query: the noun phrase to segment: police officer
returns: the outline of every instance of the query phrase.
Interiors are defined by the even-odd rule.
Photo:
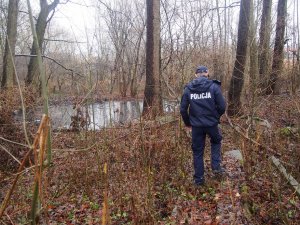
[[[183,120],[187,128],[192,130],[192,144],[194,167],[194,181],[196,186],[203,185],[205,181],[204,176],[204,163],[203,159],[205,144],[205,139],[207,134],[209,135],[211,144],[211,163],[212,171],[216,174],[224,174],[225,170],[221,166],[221,144],[222,136],[219,130],[218,125],[220,118],[224,113],[226,108],[226,104],[220,88],[221,82],[216,80],[212,80],[208,79],[209,75],[209,69],[205,66],[199,66],[196,70],[196,78],[185,87],[180,106],[180,112]]]

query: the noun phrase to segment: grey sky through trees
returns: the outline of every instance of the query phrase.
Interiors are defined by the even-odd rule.
[[[54,17],[54,22],[63,28],[79,37],[82,36],[84,37],[86,32],[87,32],[91,31],[95,29],[95,19],[96,21],[95,14],[96,6],[91,3],[96,1],[86,0],[73,0],[65,4],[60,4],[56,13]]]
[[[105,16],[105,6],[97,0],[69,0],[66,4],[60,4],[50,24],[51,33],[53,30],[64,31],[69,34],[68,35],[67,41],[79,42],[78,47],[80,46],[81,50],[85,52],[87,41],[89,45],[93,45],[95,32],[101,31],[102,37],[109,41],[108,30],[103,17]],[[230,18],[232,27],[230,32],[232,36],[228,40],[235,39],[234,35],[236,34],[237,30],[239,6],[230,8]],[[293,14],[293,4],[294,0],[288,0],[288,12],[290,17],[288,26],[288,30],[293,24],[291,17]],[[276,17],[276,13],[277,0],[274,0],[272,6],[272,16],[273,24]],[[36,13],[39,9],[39,0],[33,0],[32,4]],[[225,0],[219,0],[220,13],[223,15]],[[106,4],[116,5],[117,0],[101,0]],[[235,5],[240,1],[236,0],[227,0],[227,5],[233,4]],[[182,0],[169,0],[169,4],[175,1],[177,5]],[[177,22],[172,25],[174,30],[177,29],[178,24]],[[182,11],[183,9],[178,9],[178,16],[181,17]],[[211,15],[207,14],[205,18],[210,21]],[[161,8],[162,18],[163,21],[164,14],[163,9]],[[66,2],[68,0],[61,0],[62,3]],[[193,4],[194,4],[198,1],[192,0]],[[216,6],[207,5],[208,8]],[[208,24],[207,30],[211,29]],[[194,10],[199,10],[198,8],[194,8]],[[260,17],[255,17],[259,20],[260,20]],[[292,45],[292,41],[288,44]],[[263,7],[260,4],[259,8]],[[97,5],[100,9],[100,14]],[[217,21],[214,25],[217,26]],[[161,3],[166,1],[162,0]]]
[[[84,32],[85,28],[86,27],[90,28],[94,28],[95,24],[95,17],[96,13],[95,12],[95,8],[99,4],[98,0],[71,0],[66,4],[60,4],[54,18],[55,23],[56,23],[68,30],[80,33]],[[292,5],[293,1],[291,0],[287,2],[290,13],[292,10]],[[219,0],[219,5],[221,8],[221,12],[223,11],[222,7],[226,0]],[[227,4],[229,5],[232,3],[238,3],[238,0],[227,0]],[[273,2],[273,13],[276,8],[277,2],[279,1],[275,0]],[[38,0],[33,0],[33,6],[34,4],[36,9],[38,6]],[[231,9],[238,12],[239,8],[238,6]],[[104,3],[109,2],[113,1],[108,1],[103,0]],[[65,2],[68,0],[63,0],[60,2]],[[104,5],[100,8],[104,9]],[[237,16],[239,15],[234,15]],[[237,22],[237,17],[236,20]]]

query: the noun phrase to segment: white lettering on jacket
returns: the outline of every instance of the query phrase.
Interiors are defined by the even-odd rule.
[[[207,92],[199,94],[195,93],[196,94],[190,94],[190,98],[191,100],[196,99],[194,100],[200,99],[204,99],[211,98],[211,93],[210,92]]]

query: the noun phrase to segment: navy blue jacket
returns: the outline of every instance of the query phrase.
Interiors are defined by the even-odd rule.
[[[220,83],[214,81],[202,76],[197,78],[192,81],[185,87],[183,95],[181,100],[180,111],[184,122],[186,126],[203,127],[209,127],[217,125],[219,122],[220,117],[224,114],[226,107],[226,103],[221,91]]]

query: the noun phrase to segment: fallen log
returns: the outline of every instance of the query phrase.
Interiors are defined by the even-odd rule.
[[[278,160],[275,156],[271,156],[270,158],[273,163],[277,168],[280,171],[290,184],[295,190],[300,197],[300,184],[296,181],[298,180],[295,180],[293,176],[288,173],[287,172],[285,168],[282,164],[279,159]]]
[[[287,172],[285,168],[279,160],[273,155],[269,157],[272,162],[278,169],[283,175],[294,189],[295,189],[298,195],[300,196],[300,184],[289,174]],[[281,155],[272,149],[267,146],[263,145],[264,144],[259,143],[248,136],[247,133],[244,133],[242,132],[240,127],[236,126],[234,126],[229,117],[225,114],[227,119],[230,126],[243,137],[254,144],[263,148],[272,153],[277,155]]]

